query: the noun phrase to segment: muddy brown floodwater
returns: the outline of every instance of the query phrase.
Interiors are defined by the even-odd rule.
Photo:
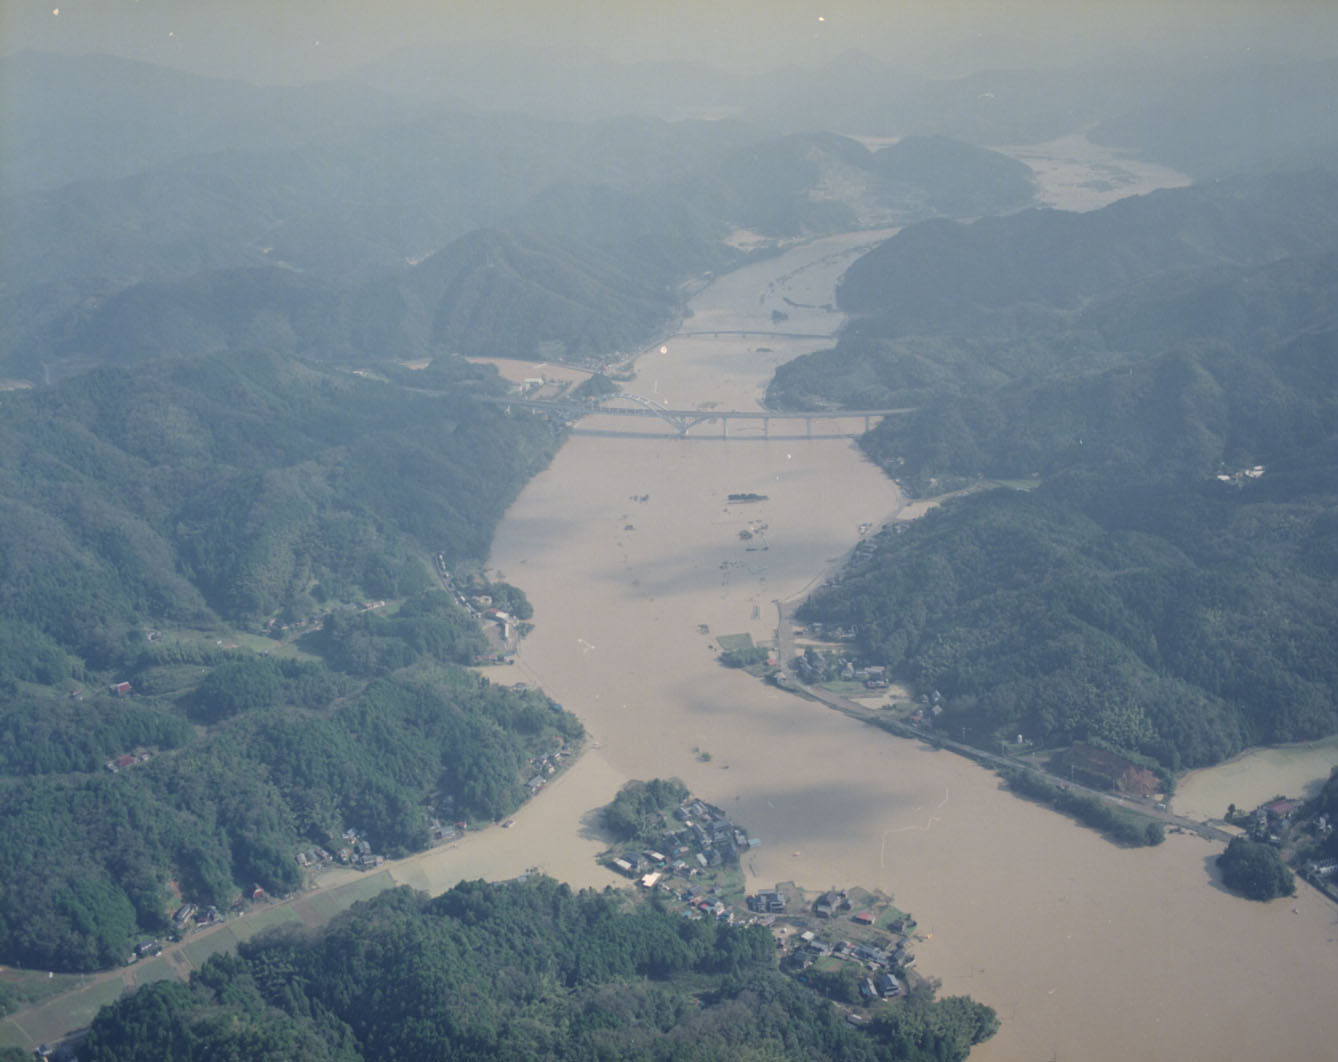
[[[520,814],[501,840],[474,839],[454,863],[449,852],[426,881],[446,885],[504,842],[516,867],[536,866],[581,885],[608,881],[588,860],[601,844],[591,817],[625,779],[676,775],[764,841],[745,858],[752,888],[790,879],[811,890],[856,884],[885,890],[920,920],[918,966],[949,994],[966,993],[997,1008],[1003,1030],[972,1056],[988,1060],[1177,1058],[1202,1059],[1327,1058],[1338,1039],[1338,1009],[1328,1005],[1338,971],[1338,909],[1303,885],[1296,900],[1259,905],[1226,894],[1212,872],[1219,845],[1177,834],[1156,850],[1123,851],[1063,818],[1001,792],[996,776],[965,760],[880,733],[717,664],[715,635],[747,633],[770,645],[778,600],[798,594],[857,541],[859,524],[885,521],[902,506],[899,491],[847,441],[751,437],[731,424],[728,442],[710,425],[683,439],[658,421],[589,420],[514,503],[495,540],[491,564],[530,595],[538,623],[513,667],[491,672],[498,681],[536,681],[583,720],[598,746]],[[721,278],[695,298],[686,330],[723,334],[672,338],[641,358],[631,389],[675,408],[756,409],[774,366],[823,343],[732,331],[772,329],[771,309],[784,310],[786,331],[828,333],[840,322],[829,309],[834,283],[869,233],[811,243]],[[764,502],[730,503],[729,493],[766,494]],[[632,424],[642,437],[608,434]]]
[[[968,761],[869,728],[717,664],[715,636],[747,633],[771,645],[778,601],[799,595],[856,543],[860,524],[879,524],[902,509],[900,492],[845,439],[778,438],[803,427],[777,423],[763,440],[760,426],[732,421],[727,442],[711,424],[682,439],[661,422],[588,418],[547,469],[525,488],[497,532],[490,564],[528,592],[537,622],[515,666],[488,670],[495,682],[535,681],[584,720],[594,747],[502,828],[390,865],[386,879],[438,893],[465,877],[505,878],[535,867],[578,886],[615,883],[593,858],[604,846],[594,816],[627,779],[676,775],[764,841],[745,858],[752,889],[788,879],[812,890],[851,885],[882,889],[919,919],[918,969],[942,980],[942,994],[968,994],[998,1010],[1002,1031],[972,1055],[985,1061],[1330,1058],[1338,1041],[1338,909],[1300,882],[1298,898],[1260,905],[1224,893],[1212,868],[1220,845],[1177,834],[1159,848],[1125,852],[1057,815],[1003,793],[994,775]],[[861,233],[815,242],[720,278],[695,298],[685,332],[640,357],[631,390],[675,408],[757,409],[774,366],[825,344],[764,333],[831,333],[840,320],[829,307],[838,275],[877,234]],[[764,501],[731,504],[729,493],[766,494]],[[1216,809],[1226,791],[1201,802]]]

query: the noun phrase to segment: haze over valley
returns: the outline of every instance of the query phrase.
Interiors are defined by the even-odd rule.
[[[1338,1037],[1326,994],[1338,971],[1338,235],[1338,18],[1323,4],[979,4],[494,5],[488,17],[450,4],[214,6],[143,1],[56,8],[8,2],[0,15],[0,1025],[0,1060],[46,1045],[93,1059],[467,1057],[1034,1059],[1328,1057]]]

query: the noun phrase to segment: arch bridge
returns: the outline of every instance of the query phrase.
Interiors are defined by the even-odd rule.
[[[648,397],[621,391],[599,403],[556,400],[546,401],[499,397],[480,397],[479,401],[556,416],[571,422],[587,416],[630,418],[657,418],[673,427],[680,437],[687,437],[693,429],[703,424],[719,422],[721,439],[728,439],[730,424],[744,422],[762,425],[762,438],[770,437],[772,422],[804,422],[806,438],[854,437],[869,430],[875,420],[887,416],[912,412],[914,408],[858,410],[808,411],[674,409]],[[862,420],[863,432],[848,430],[814,434],[814,422]],[[611,405],[617,401],[631,402],[631,407]]]

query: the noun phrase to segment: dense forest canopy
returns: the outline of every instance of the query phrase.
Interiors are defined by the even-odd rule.
[[[1315,738],[1338,731],[1338,576],[1333,547],[1338,520],[1338,366],[1333,178],[1314,173],[1163,192],[1085,215],[1024,214],[970,226],[926,225],[890,240],[847,273],[842,300],[864,309],[834,349],[785,366],[771,387],[774,401],[861,407],[917,404],[910,414],[887,418],[863,440],[867,452],[911,491],[931,495],[993,477],[1025,481],[1031,493],[998,490],[961,499],[884,539],[875,555],[809,601],[800,616],[856,628],[860,651],[944,700],[943,724],[985,746],[1020,734],[1045,746],[1092,738],[1152,757],[1171,770],[1217,762],[1249,745]],[[934,300],[918,300],[898,280],[913,262],[938,279]],[[1047,263],[1038,251],[1058,225],[1074,238]],[[1069,253],[1084,256],[1082,269],[1065,266]]]
[[[998,1029],[994,1011],[963,997],[883,1004],[864,1029],[854,1029],[831,1003],[776,971],[773,939],[765,929],[681,918],[647,904],[630,909],[616,893],[575,892],[546,878],[506,884],[463,883],[434,901],[402,889],[357,906],[318,935],[269,934],[243,946],[237,956],[215,956],[184,985],[173,981],[147,986],[99,1014],[79,1055],[94,1061],[271,1057],[354,1060],[364,1058],[600,1058],[682,1060],[737,1058],[882,1060],[959,1060]]]
[[[580,735],[580,726],[538,694],[498,691],[454,669],[489,652],[482,632],[437,585],[436,566],[483,559],[494,525],[522,482],[546,461],[561,436],[553,424],[473,402],[503,390],[499,378],[452,353],[596,361],[650,340],[683,310],[683,282],[746,260],[729,238],[743,226],[768,254],[777,238],[1028,202],[1033,190],[1020,164],[967,144],[918,137],[876,153],[836,133],[781,136],[739,123],[632,118],[584,122],[420,110],[396,123],[375,122],[375,100],[348,90],[345,113],[291,136],[284,123],[311,110],[318,90],[280,93],[293,109],[249,130],[228,125],[257,92],[105,59],[96,62],[104,93],[147,109],[168,84],[198,113],[200,151],[180,151],[187,134],[172,115],[148,134],[124,130],[140,160],[88,129],[107,156],[94,166],[35,147],[23,166],[6,164],[0,362],[4,375],[59,386],[0,394],[0,710],[4,892],[0,897],[0,958],[69,970],[121,962],[139,933],[160,931],[175,900],[220,906],[244,889],[289,892],[300,879],[294,851],[352,828],[378,853],[403,854],[425,844],[428,819],[494,819],[517,805],[532,761]],[[70,106],[70,62],[6,58],[2,73],[33,100],[49,85],[54,119],[81,128],[89,116]],[[940,189],[935,162],[951,158],[956,181]],[[398,363],[432,360],[412,374]]]
[[[1227,886],[1251,899],[1265,901],[1282,896],[1295,895],[1294,877],[1275,848],[1269,844],[1255,842],[1243,837],[1232,838],[1226,850],[1217,860],[1224,882]]]
[[[1338,496],[1334,370],[1338,332],[1338,183],[1326,172],[1219,182],[1080,215],[1034,210],[1030,168],[984,145],[1034,143],[1079,132],[1207,176],[1239,169],[1263,114],[1272,162],[1332,163],[1334,111],[1288,104],[1332,97],[1333,64],[1262,65],[1227,86],[1212,62],[1132,82],[1126,70],[998,71],[921,82],[857,52],[819,68],[752,77],[681,66],[654,78],[626,68],[577,121],[558,95],[592,93],[571,57],[478,55],[407,54],[325,85],[263,89],[105,57],[0,57],[6,150],[0,160],[0,768],[0,963],[87,971],[125,961],[138,941],[170,931],[175,906],[222,907],[255,890],[284,895],[303,884],[297,853],[346,842],[368,858],[422,849],[433,823],[500,819],[583,733],[578,721],[537,690],[497,687],[461,667],[492,651],[485,634],[441,583],[449,568],[480,565],[501,512],[562,440],[558,425],[472,401],[503,385],[456,354],[600,362],[652,340],[685,312],[688,285],[795,240],[858,227],[906,227],[848,273],[839,302],[855,318],[836,347],[778,372],[770,399],[794,406],[912,407],[865,438],[865,451],[913,491],[927,496],[992,477],[1024,478],[1034,492],[995,491],[956,501],[895,536],[805,607],[805,617],[856,627],[858,647],[943,703],[943,724],[982,744],[1020,733],[1043,745],[1084,739],[1177,768],[1216,761],[1246,745],[1338,730]],[[776,971],[770,936],[539,881],[464,885],[435,900],[400,891],[358,908],[321,934],[275,934],[208,962],[187,984],[153,984],[102,1013],[80,1055],[100,1059],[449,1057],[959,1059],[998,1027],[989,1007],[917,993],[855,1029],[827,1002]],[[660,782],[625,789],[604,824],[631,836],[680,788]],[[492,597],[521,621],[532,615],[522,590],[494,583]],[[1244,878],[1273,870],[1245,851]],[[498,86],[501,65],[531,88]]]
[[[328,845],[352,827],[376,854],[401,855],[427,844],[429,818],[491,821],[519,805],[533,760],[581,737],[581,725],[537,692],[498,688],[460,668],[488,648],[476,623],[437,583],[432,564],[483,558],[494,524],[523,481],[546,462],[559,436],[542,418],[513,419],[470,398],[501,386],[492,372],[449,360],[393,383],[328,370],[270,354],[88,373],[48,391],[4,394],[0,449],[0,736],[0,959],[51,969],[88,969],[123,962],[140,935],[163,932],[172,907],[183,901],[222,907],[255,885],[281,895],[300,885],[299,846]]]

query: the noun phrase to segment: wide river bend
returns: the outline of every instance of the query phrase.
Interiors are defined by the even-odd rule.
[[[884,522],[903,504],[898,490],[847,440],[721,438],[708,427],[683,440],[654,421],[635,421],[640,439],[599,433],[628,425],[589,419],[512,506],[496,537],[490,564],[529,593],[538,623],[513,667],[492,672],[497,681],[534,681],[582,718],[597,746],[517,817],[513,828],[424,864],[422,886],[444,887],[463,874],[504,873],[536,866],[576,884],[602,885],[611,879],[591,861],[602,845],[593,814],[626,779],[677,776],[764,840],[746,859],[752,888],[790,879],[813,890],[855,884],[889,891],[929,937],[917,949],[919,970],[941,979],[943,994],[967,993],[997,1008],[1004,1028],[972,1056],[988,1060],[1330,1058],[1338,1042],[1338,1008],[1328,1005],[1338,976],[1338,910],[1303,884],[1296,900],[1260,905],[1226,894],[1213,873],[1219,845],[1177,834],[1157,849],[1124,851],[1055,814],[1000,792],[996,776],[968,761],[885,735],[717,664],[714,636],[744,633],[771,645],[778,601],[798,594],[857,542],[860,524]],[[830,309],[835,282],[871,233],[816,241],[720,278],[695,297],[686,330],[723,334],[673,338],[640,359],[632,389],[675,408],[757,409],[774,366],[822,344],[736,331],[831,332],[840,322]],[[731,505],[729,493],[765,493],[767,501]],[[773,308],[790,315],[782,326],[771,324]]]

